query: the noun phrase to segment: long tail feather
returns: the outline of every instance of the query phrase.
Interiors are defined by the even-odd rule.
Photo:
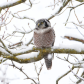
[[[48,70],[51,69],[52,65],[53,54],[48,54],[43,58],[45,59],[45,63]]]

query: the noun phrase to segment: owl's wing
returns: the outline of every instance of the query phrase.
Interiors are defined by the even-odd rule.
[[[48,70],[51,69],[52,65],[52,59],[54,59],[54,53],[50,53],[48,54],[44,57],[46,66]],[[53,30],[54,39],[52,45],[53,46],[54,46],[55,38],[55,31]]]
[[[55,31],[53,29],[54,39],[55,37]],[[52,46],[54,46],[55,38],[52,44]]]

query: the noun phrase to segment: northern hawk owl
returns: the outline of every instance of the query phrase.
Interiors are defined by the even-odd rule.
[[[34,36],[33,37],[34,41],[34,45],[39,48],[49,48],[53,46],[54,44],[55,38],[55,34],[54,30],[51,26],[50,22],[46,19],[39,19],[38,21],[37,19],[36,26],[34,32]],[[51,69],[52,65],[53,54],[50,53],[48,54],[45,56],[44,55],[45,62],[47,69]]]

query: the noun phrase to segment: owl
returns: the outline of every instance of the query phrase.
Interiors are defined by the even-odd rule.
[[[37,20],[35,29],[34,30],[33,41],[34,39],[34,45],[38,48],[51,48],[54,44],[55,38],[55,34],[54,30],[51,26],[51,22],[50,24],[49,20],[45,19],[41,19]],[[52,65],[53,54],[52,53],[48,53],[48,54],[45,55],[47,56],[44,56],[46,66],[48,70],[51,69]]]

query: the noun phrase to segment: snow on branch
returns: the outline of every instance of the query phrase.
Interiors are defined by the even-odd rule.
[[[19,48],[18,53],[16,49],[16,51],[14,51],[15,47],[14,49],[10,49],[4,44],[3,40],[0,39],[1,47],[0,48],[4,49],[6,51],[2,52],[4,51],[0,51],[0,56],[4,58],[8,59],[21,63],[29,63],[38,61],[42,59],[42,57],[43,59],[45,55],[49,53],[59,53],[74,54],[84,54],[84,50],[80,47],[80,51],[79,48],[79,47],[77,48],[79,49],[74,48],[74,46],[72,47],[67,46],[69,47],[65,47],[65,44],[63,48],[63,46],[59,47],[55,47],[55,46],[51,48],[39,48],[33,47],[29,48],[27,47],[29,46],[25,45],[26,48],[21,50],[21,52]],[[20,44],[18,43],[14,45]],[[79,46],[81,45],[76,45]]]
[[[73,40],[78,41],[84,43],[84,40],[83,39],[79,39],[74,37],[67,36],[63,36],[66,38],[70,40]]]
[[[31,63],[31,62],[35,62],[41,60],[42,58],[44,58],[45,55],[46,55],[47,53],[66,53],[66,54],[69,54],[70,53],[70,54],[84,54],[84,51],[78,52],[78,51],[72,49],[53,49],[53,48],[44,48],[44,49],[40,49],[40,48],[32,48],[31,50],[28,50],[23,52],[15,53],[11,55],[9,54],[9,55],[8,54],[6,55],[5,54],[4,55],[2,53],[0,53],[1,57],[6,58],[6,59],[9,59],[20,63]],[[23,55],[25,55],[25,54],[27,55],[26,58]],[[33,53],[32,55],[31,53]],[[37,54],[36,54],[37,53]],[[22,56],[21,56],[22,55]]]
[[[27,0],[19,0],[11,3],[7,2],[7,4],[0,6],[0,11],[3,9],[15,6],[16,5],[20,4],[26,1]]]

